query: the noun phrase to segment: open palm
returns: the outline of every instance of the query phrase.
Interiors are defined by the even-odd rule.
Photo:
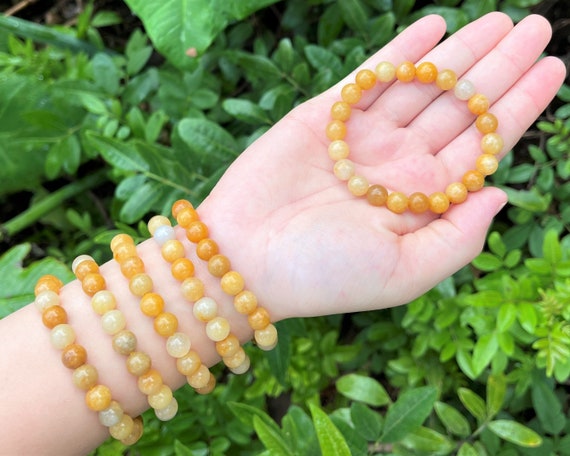
[[[442,217],[431,214],[393,214],[385,208],[371,207],[365,200],[354,198],[332,172],[332,163],[327,153],[328,141],[324,133],[332,103],[338,100],[341,86],[354,79],[354,73],[334,87],[296,108],[239,157],[200,208],[222,248],[276,319],[364,310],[393,306],[410,301],[470,261],[481,248],[493,216],[505,204],[505,193],[491,187],[469,195],[467,202],[450,208]],[[360,67],[373,69],[378,62],[431,61],[440,69],[449,68],[475,84],[478,92],[488,95],[508,152],[554,96],[564,77],[564,67],[556,58],[537,60],[550,38],[550,26],[542,17],[530,16],[514,27],[507,15],[492,13],[467,26],[437,46],[445,31],[445,24],[439,16],[427,16],[408,28]],[[360,172],[372,182],[403,193],[443,191],[448,183],[460,180],[465,171],[473,168],[481,137],[472,124],[474,119],[463,102],[431,85],[416,83],[378,85],[366,92],[347,123],[351,157]]]

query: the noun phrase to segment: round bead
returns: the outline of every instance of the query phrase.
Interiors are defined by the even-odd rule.
[[[337,140],[342,140],[345,138],[347,130],[345,123],[339,120],[331,120],[327,125],[325,130],[327,138],[332,141]]]
[[[186,230],[186,236],[188,240],[194,243],[198,243],[201,240],[207,238],[209,232],[207,226],[201,221],[197,220],[189,224],[188,228]]]
[[[171,388],[167,385],[163,384],[159,390],[155,393],[148,395],[147,399],[150,406],[155,409],[161,409],[167,407],[173,398],[173,394]]]
[[[137,255],[136,245],[128,243],[122,243],[117,246],[113,252],[113,257],[116,261],[120,263],[126,259]]]
[[[234,296],[241,292],[244,289],[245,283],[243,276],[239,273],[235,271],[230,271],[223,275],[220,281],[220,285],[222,289],[225,293],[229,295]]]
[[[196,301],[193,307],[193,313],[196,318],[201,321],[206,322],[212,319],[217,316],[218,309],[216,301],[210,297],[203,297]]]
[[[147,354],[142,352],[135,351],[130,353],[126,361],[126,366],[128,371],[133,375],[138,377],[148,372],[151,367],[152,362],[150,358]]]
[[[449,69],[445,69],[438,73],[436,80],[436,84],[440,89],[445,91],[450,90],[454,88],[457,82],[457,76],[455,72]]]
[[[55,305],[47,308],[42,314],[42,322],[47,328],[51,329],[60,324],[68,323],[67,313],[63,307],[59,305]]]
[[[189,376],[196,372],[201,365],[202,364],[199,356],[194,350],[190,350],[187,354],[180,358],[176,359],[176,365],[178,372],[185,376]]]
[[[263,350],[270,350],[274,348],[277,344],[278,340],[278,333],[276,327],[272,324],[268,324],[265,328],[254,331],[254,338],[258,346]]]
[[[169,225],[163,225],[157,227],[154,232],[153,237],[159,246],[163,246],[166,242],[176,240],[176,233],[173,227]]]
[[[349,154],[349,149],[348,145],[345,141],[341,140],[335,140],[330,143],[328,147],[328,153],[330,158],[335,161],[342,159],[347,158]]]
[[[257,307],[253,312],[248,315],[248,322],[251,328],[255,330],[259,329],[263,329],[267,327],[271,323],[269,315],[266,309],[262,307]]]
[[[51,290],[57,294],[63,286],[63,282],[58,278],[54,275],[46,274],[39,279],[36,284],[34,290],[34,295],[36,296],[43,291]]]
[[[206,365],[201,364],[197,370],[192,374],[187,377],[187,381],[190,386],[194,388],[201,388],[205,387],[208,383],[210,379],[210,372]]]
[[[72,378],[74,385],[79,388],[86,391],[92,388],[97,384],[98,378],[98,373],[95,367],[89,364],[83,364],[75,369],[73,373]]]
[[[154,320],[154,328],[156,332],[160,335],[164,337],[168,337],[174,334],[178,327],[178,321],[175,315],[171,313],[167,312],[163,312],[157,316]]]
[[[137,339],[135,335],[132,331],[128,330],[122,330],[117,333],[113,336],[112,344],[114,351],[122,355],[128,355],[135,351],[137,346]]]
[[[109,432],[112,437],[118,440],[122,440],[128,438],[134,429],[134,423],[132,418],[128,415],[124,414],[119,422],[113,426],[109,427]]]
[[[161,295],[153,292],[150,292],[143,295],[140,301],[140,308],[143,314],[150,317],[155,317],[163,312],[165,303]]]
[[[236,295],[234,299],[234,307],[239,313],[244,314],[249,314],[255,310],[258,305],[258,301],[256,295],[252,292],[248,290],[244,290]]]
[[[81,344],[73,343],[68,345],[63,349],[61,357],[64,366],[71,369],[75,369],[86,363],[87,358],[87,353],[85,349]]]
[[[454,89],[454,93],[456,97],[460,100],[466,101],[470,99],[475,93],[475,88],[472,82],[468,80],[463,79],[456,82]]]
[[[484,185],[484,175],[476,170],[471,170],[466,172],[462,178],[462,182],[466,187],[469,192],[474,192],[480,190]]]
[[[170,336],[167,340],[166,345],[166,349],[170,356],[175,358],[179,358],[183,357],[188,354],[191,347],[191,342],[189,337],[186,333],[177,332]]]
[[[497,170],[498,166],[498,160],[496,156],[491,154],[481,154],[476,161],[476,169],[482,174],[486,176],[493,174]]]
[[[199,217],[195,209],[191,207],[187,207],[180,210],[175,217],[176,217],[177,223],[182,227],[186,229],[191,223],[199,220]]]
[[[351,108],[349,104],[343,101],[337,101],[332,105],[331,110],[331,119],[338,120],[343,122],[347,121],[350,117],[351,113]]]
[[[103,330],[109,335],[113,335],[124,329],[126,325],[126,319],[122,311],[116,309],[106,312],[101,318],[101,322]]]
[[[483,114],[489,110],[490,103],[488,99],[485,95],[481,94],[476,94],[469,98],[467,104],[468,108],[473,114],[478,115]]]
[[[411,62],[407,61],[402,63],[396,67],[396,77],[399,81],[406,82],[410,82],[414,79],[416,71],[415,65]]]
[[[145,270],[144,262],[141,258],[137,256],[133,256],[126,259],[120,262],[120,266],[121,272],[128,280],[132,279],[135,275],[143,273]]]
[[[354,164],[351,160],[347,159],[341,159],[336,161],[333,167],[333,172],[336,177],[341,180],[345,181],[349,179],[353,176],[355,172],[355,168]]]
[[[170,221],[167,217],[160,215],[156,215],[152,217],[151,218],[147,223],[147,227],[151,236],[154,236],[156,231],[158,227],[166,226],[170,227],[171,226],[171,222]]]
[[[411,212],[418,214],[425,212],[429,209],[429,198],[424,193],[416,192],[411,194],[408,198],[408,207]]]
[[[372,206],[376,206],[378,207],[382,206],[386,203],[388,195],[386,188],[377,184],[370,185],[366,193],[366,197],[368,201]]]
[[[459,182],[455,182],[450,184],[446,187],[445,193],[451,203],[455,204],[459,204],[463,202],[467,199],[468,191],[466,187],[463,183]]]
[[[208,394],[214,390],[216,385],[216,381],[215,377],[211,374],[207,384],[203,387],[199,388],[196,388],[195,391],[199,394]]]
[[[99,412],[109,407],[111,403],[112,398],[110,389],[107,386],[98,384],[88,390],[85,396],[85,401],[87,405],[91,410]]]
[[[236,353],[240,346],[241,346],[239,341],[235,335],[230,334],[224,339],[216,342],[215,344],[217,353],[222,357],[226,357],[231,356]]]
[[[475,123],[476,127],[480,133],[484,134],[495,132],[498,127],[498,119],[491,113],[487,112],[478,116]]]
[[[227,337],[230,333],[230,325],[227,319],[219,316],[214,318],[207,322],[206,327],[206,333],[209,339],[215,342],[221,341]]]
[[[124,413],[123,409],[117,401],[112,400],[110,406],[102,410],[98,414],[99,420],[102,425],[108,427],[118,424],[121,420]]]
[[[226,366],[231,369],[236,368],[244,363],[247,357],[246,353],[245,352],[241,346],[236,352],[236,353],[230,356],[226,357],[223,358],[223,361]]]
[[[438,74],[438,70],[434,64],[430,62],[423,62],[417,66],[416,71],[416,76],[415,74],[417,80],[422,83],[427,84],[433,83],[436,79]]]
[[[86,275],[90,273],[99,273],[99,267],[92,257],[85,255],[81,255],[76,258],[72,264],[72,270],[76,276],[78,280],[83,281]]]
[[[102,315],[111,310],[116,309],[116,300],[114,294],[108,290],[101,290],[94,294],[91,300],[91,304],[92,308],[98,315]]]
[[[350,192],[355,196],[364,196],[369,188],[369,184],[367,179],[362,176],[356,175],[351,177],[348,181],[347,186]]]
[[[34,303],[37,309],[42,313],[47,309],[54,306],[59,306],[61,302],[58,293],[51,290],[46,290],[39,293],[35,298]]]
[[[82,289],[87,295],[92,296],[99,291],[105,289],[106,283],[104,277],[99,273],[89,273],[85,275],[85,276],[81,283],[82,283]]]
[[[155,393],[159,392],[163,384],[162,376],[160,374],[156,369],[150,368],[148,371],[138,377],[137,381],[137,385],[140,392],[146,395],[157,394]]]
[[[184,280],[181,285],[181,292],[185,299],[189,301],[194,302],[203,297],[205,288],[203,282],[199,279],[195,277],[191,277]]]
[[[486,133],[481,139],[481,148],[483,153],[496,155],[500,153],[504,146],[504,142],[502,137],[496,133]]]
[[[217,244],[213,239],[206,238],[199,241],[196,247],[196,253],[199,258],[205,261],[207,261],[213,256],[220,252]]]
[[[192,204],[188,201],[184,199],[180,199],[176,201],[172,205],[171,209],[172,217],[177,218],[180,213],[183,209],[193,209],[193,208]]]
[[[176,260],[184,257],[185,253],[183,244],[179,240],[173,239],[175,240],[169,240],[165,241],[161,248],[161,254],[164,260],[170,263],[174,262]]]
[[[391,211],[397,214],[402,214],[407,210],[408,206],[408,199],[406,195],[400,192],[391,192],[388,196],[386,203],[387,208]]]
[[[167,421],[173,419],[176,414],[178,410],[178,403],[174,397],[170,401],[166,407],[160,408],[155,408],[155,415],[159,420],[163,421]]]
[[[250,358],[246,356],[243,362],[240,364],[234,367],[230,368],[231,372],[237,375],[240,375],[246,372],[250,367],[251,363]]]
[[[136,296],[141,297],[148,293],[152,291],[153,287],[153,282],[151,278],[148,274],[144,273],[140,273],[135,275],[130,279],[129,284],[129,288],[132,294]]]
[[[134,445],[142,436],[144,430],[144,426],[143,421],[141,416],[137,416],[139,417],[133,418],[133,428],[130,433],[127,437],[120,440],[123,445],[128,446]]]
[[[433,192],[429,197],[429,207],[432,212],[436,214],[443,214],[449,207],[450,203],[448,198],[445,193],[441,192]]]
[[[75,341],[75,333],[72,327],[69,324],[65,323],[56,326],[51,330],[50,337],[51,342],[54,347],[61,350],[67,346]]]
[[[379,81],[384,83],[388,83],[393,81],[396,76],[396,69],[394,65],[390,62],[381,62],[376,65],[375,70],[376,75]]]
[[[231,266],[229,259],[226,256],[219,254],[212,256],[208,262],[208,269],[210,273],[214,276],[219,278],[221,277],[230,270]]]
[[[358,71],[355,77],[355,82],[361,89],[366,90],[373,88],[375,86],[377,78],[375,73],[368,69],[365,69]]]
[[[193,263],[190,259],[186,258],[179,258],[174,261],[171,266],[171,273],[175,280],[179,281],[183,281],[193,276],[195,271],[195,267]]]
[[[342,100],[351,105],[356,103],[361,100],[362,93],[362,89],[355,83],[347,83],[341,90],[341,96]],[[339,139],[341,138],[336,138]]]
[[[134,242],[133,238],[129,235],[124,233],[121,233],[114,236],[111,241],[110,244],[111,251],[115,251],[114,250],[119,244],[124,243],[129,243],[134,244]]]

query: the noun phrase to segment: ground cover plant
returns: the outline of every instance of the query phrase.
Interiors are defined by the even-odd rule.
[[[47,271],[70,281],[69,263],[75,256],[89,251],[99,262],[109,259],[108,242],[120,229],[139,239],[148,236],[144,223],[149,214],[167,213],[172,200],[187,196],[198,204],[237,155],[294,106],[328,88],[412,21],[430,12],[444,15],[450,33],[487,12],[501,9],[516,21],[535,11],[552,21],[555,33],[548,52],[568,60],[569,13],[563,2],[531,0],[441,0],[433,2],[406,0],[218,0],[164,0],[160,16],[146,0],[73,2],[22,3],[23,9],[0,17],[0,195],[2,214],[0,237],[0,318],[33,300],[33,283]],[[465,268],[407,306],[390,310],[281,322],[279,347],[267,354],[251,350],[252,371],[236,377],[216,367],[219,387],[210,396],[199,396],[184,388],[176,393],[181,412],[167,424],[145,415],[145,436],[131,449],[109,440],[94,452],[99,455],[370,455],[570,455],[567,387],[570,369],[570,87],[565,85],[549,108],[508,156],[490,181],[508,192],[510,203],[493,224],[484,252]],[[185,31],[186,41],[172,38],[165,30]]]

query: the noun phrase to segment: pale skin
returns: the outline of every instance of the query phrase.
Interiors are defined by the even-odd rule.
[[[376,309],[405,304],[467,264],[481,249],[493,216],[507,203],[503,191],[488,187],[470,195],[465,203],[452,207],[443,215],[396,215],[351,196],[343,184],[332,173],[324,130],[332,103],[338,99],[341,86],[354,79],[354,73],[339,84],[291,112],[238,158],[198,209],[213,237],[275,320]],[[412,25],[360,67],[373,69],[378,62],[431,61],[440,69],[449,68],[473,82],[478,91],[490,97],[493,113],[498,117],[506,151],[512,147],[553,98],[565,77],[565,67],[558,59],[549,57],[537,60],[551,37],[550,25],[542,17],[530,16],[514,27],[507,15],[492,13],[472,23],[438,45],[446,30],[442,17],[428,16]],[[430,85],[415,83],[376,87],[366,92],[348,123],[351,158],[369,180],[406,193],[442,191],[448,183],[459,180],[480,152],[478,134],[464,103]],[[86,454],[109,435],[83,403],[83,393],[72,385],[71,372],[60,364],[59,352],[51,347],[37,309],[31,305],[0,321],[0,443],[0,454]],[[123,357],[114,353],[108,339],[77,282],[72,282],[60,293],[80,342],[87,348],[89,361],[98,367],[101,380],[112,388],[113,395],[133,417],[147,408],[145,397],[137,391],[136,380],[125,371]],[[153,332],[152,323],[138,311],[138,300],[130,294],[115,262],[102,267],[109,289],[114,291],[130,327],[137,335],[140,349],[149,353],[166,381],[173,389],[186,384],[164,349],[164,342]],[[138,247],[158,291],[166,298],[169,310],[179,315],[180,327],[191,335],[193,346],[209,366],[219,361],[212,345],[204,336],[203,325],[194,321],[152,239]],[[243,317],[236,313],[202,263],[196,259],[197,272],[232,323],[232,331],[244,341],[252,337]],[[186,243],[187,255],[195,260],[192,245]]]

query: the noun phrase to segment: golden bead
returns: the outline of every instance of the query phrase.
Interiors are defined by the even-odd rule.
[[[202,364],[199,355],[193,350],[191,350],[184,356],[176,359],[176,366],[179,373],[185,376],[189,376],[196,372]]]
[[[159,391],[163,384],[163,379],[159,372],[155,368],[150,368],[148,371],[138,377],[137,382],[138,387],[140,392],[146,395],[156,394]]]
[[[394,65],[390,62],[381,62],[376,65],[375,70],[376,75],[379,81],[384,83],[388,83],[393,81],[396,75],[396,69]]]
[[[442,90],[448,91],[454,88],[457,81],[457,76],[455,72],[451,70],[447,69],[438,73],[436,80],[436,85]]]
[[[254,331],[254,338],[257,344],[261,349],[266,351],[273,349],[276,345],[278,341],[278,335],[276,327],[272,324],[268,324],[265,328]]]
[[[350,179],[354,175],[355,171],[354,162],[346,158],[336,161],[333,167],[333,172],[336,177],[341,180],[345,181]]]
[[[99,267],[92,257],[88,255],[81,255],[74,259],[72,266],[72,272],[76,275],[77,279],[81,281],[89,273],[95,273],[99,272]]]
[[[62,306],[58,305],[47,307],[42,314],[42,322],[47,328],[51,329],[60,324],[66,323],[68,322],[66,310]]]
[[[262,307],[257,307],[253,312],[248,315],[248,322],[251,328],[255,330],[267,328],[266,327],[271,323],[269,315],[266,309]]]
[[[144,426],[143,421],[141,415],[133,419],[133,427],[130,433],[127,437],[120,440],[123,445],[128,446],[134,445],[142,436],[144,430]]]
[[[86,391],[91,389],[97,384],[98,378],[98,373],[95,367],[89,364],[83,364],[75,369],[72,377],[74,385],[79,388]]]
[[[88,295],[92,296],[99,291],[105,289],[106,283],[104,277],[99,273],[87,273],[81,283],[83,291]]]
[[[199,217],[197,211],[192,207],[185,207],[180,210],[175,217],[178,224],[185,229],[189,227],[191,223],[196,222],[194,221],[199,221]]]
[[[469,192],[474,192],[480,190],[484,185],[484,175],[476,170],[471,170],[466,172],[462,178],[462,182],[466,187]]]
[[[476,169],[482,174],[486,176],[493,174],[497,170],[498,166],[498,160],[496,156],[491,154],[481,154],[476,161]]]
[[[504,147],[504,143],[503,139],[499,134],[492,132],[493,133],[488,133],[484,135],[481,139],[481,148],[484,153],[496,155],[500,153]]]
[[[332,120],[327,124],[325,132],[328,139],[332,141],[337,140],[343,140],[346,136],[347,131],[346,124],[339,120]]]
[[[41,292],[35,297],[34,304],[37,309],[42,313],[47,309],[54,306],[60,306],[61,302],[59,294],[51,290],[46,290]]]
[[[111,251],[115,251],[114,250],[119,244],[124,243],[129,243],[134,244],[134,242],[133,238],[129,235],[124,233],[120,233],[120,234],[115,235],[111,241],[110,245]]]
[[[467,187],[463,183],[459,182],[455,182],[450,184],[446,187],[445,193],[449,199],[450,203],[457,204],[464,202],[467,198],[468,192]]]
[[[76,343],[72,343],[64,348],[61,356],[62,362],[64,366],[71,369],[75,369],[85,364],[87,357],[87,353],[85,349],[82,345]]]
[[[418,214],[425,212],[429,209],[429,198],[424,193],[416,192],[411,194],[408,198],[408,209],[412,212]]]
[[[115,352],[122,355],[126,356],[130,354],[136,350],[137,344],[137,340],[135,334],[129,330],[123,329],[114,335],[112,341],[112,346]]]
[[[400,192],[391,192],[388,196],[386,203],[387,208],[391,211],[397,214],[402,214],[407,210],[408,206],[408,199],[406,195]]]
[[[63,287],[63,283],[60,279],[53,275],[48,274],[41,277],[38,281],[35,286],[34,291],[35,297],[43,291],[51,291],[55,293],[59,293],[60,289]]]
[[[110,405],[112,398],[110,389],[107,386],[98,384],[94,386],[88,390],[85,396],[85,401],[89,409],[97,412],[107,408]]]
[[[369,187],[366,193],[366,197],[369,203],[373,206],[378,206],[376,207],[382,206],[386,203],[388,195],[386,188],[378,184],[374,184]]]
[[[143,261],[140,257],[136,256],[132,256],[120,262],[120,266],[121,272],[125,278],[130,279],[136,275],[145,272],[145,267]]]
[[[134,427],[134,423],[132,418],[129,415],[125,414],[122,417],[120,422],[113,426],[109,427],[109,432],[112,437],[119,440],[127,439],[133,431]]]
[[[247,315],[254,311],[258,305],[258,301],[256,295],[252,292],[248,290],[244,290],[236,295],[234,299],[234,307],[239,313]]]
[[[433,192],[429,197],[429,207],[432,212],[436,214],[443,214],[449,208],[450,202],[448,198],[445,193],[441,192]]]
[[[341,90],[341,96],[342,100],[351,105],[356,103],[361,100],[362,93],[362,89],[355,83],[347,83]]]
[[[225,255],[217,254],[210,258],[208,262],[208,269],[210,273],[214,276],[219,278],[221,277],[230,270],[231,266],[229,259]]]
[[[181,282],[193,276],[195,271],[195,268],[193,262],[187,258],[179,258],[174,261],[171,266],[171,274],[176,280]]]
[[[205,365],[201,364],[197,370],[191,375],[187,376],[187,380],[188,384],[194,388],[203,388],[207,385],[210,380],[210,376],[211,374],[209,370]]]
[[[219,316],[212,319],[206,323],[206,333],[209,339],[215,342],[223,340],[230,334],[230,325],[227,319]]]
[[[346,102],[342,101],[337,101],[332,105],[331,110],[331,119],[338,120],[343,122],[347,121],[350,117],[351,113],[351,109],[350,105]]]
[[[163,312],[165,303],[161,295],[153,292],[150,292],[143,295],[140,301],[140,308],[143,314],[150,317],[155,317]]]
[[[174,358],[180,358],[185,356],[189,351],[191,347],[191,342],[189,336],[186,334],[181,332],[177,332],[170,336],[167,340],[166,345],[166,349],[170,356]]]
[[[423,62],[416,67],[416,72],[415,76],[418,81],[424,84],[428,84],[432,83],[436,80],[438,73],[437,67],[433,63],[429,62]]]
[[[469,98],[467,103],[468,109],[475,115],[480,115],[485,113],[489,110],[490,103],[488,99],[485,95],[481,94],[476,94]]]
[[[475,123],[476,127],[480,133],[484,134],[492,133],[496,131],[498,127],[498,119],[491,113],[487,112],[478,116]]]
[[[225,293],[229,295],[234,296],[241,292],[244,288],[245,282],[241,274],[235,271],[230,271],[225,274],[221,277],[220,284],[222,289]]]
[[[113,252],[113,258],[119,263],[130,257],[137,256],[137,251],[135,245],[130,243],[120,243]]]
[[[375,73],[368,69],[365,69],[358,71],[355,77],[355,82],[361,89],[366,90],[373,88],[375,86],[377,78]]]
[[[129,354],[126,362],[126,366],[129,373],[133,375],[138,377],[146,373],[150,370],[152,363],[150,357],[146,353],[134,351]]]
[[[216,342],[215,346],[218,354],[222,357],[226,357],[231,356],[236,353],[240,346],[241,346],[239,341],[235,335],[230,334],[224,339]]]
[[[396,67],[396,77],[399,81],[406,82],[410,82],[414,79],[416,71],[415,65],[411,62],[407,61],[402,63]]]
[[[241,346],[233,355],[223,358],[223,362],[228,368],[232,369],[236,368],[241,365],[246,361],[247,356],[245,352]]]
[[[348,145],[345,141],[341,140],[335,140],[330,143],[328,147],[328,153],[330,158],[335,161],[342,159],[347,158],[349,154],[349,149]]]
[[[213,298],[209,297],[203,297],[196,301],[192,308],[193,314],[195,318],[203,322],[207,322],[211,320],[217,316],[218,309],[217,302]]]
[[[369,184],[367,179],[362,176],[357,175],[350,177],[347,184],[348,190],[355,196],[364,196],[369,188]]]
[[[184,280],[181,285],[181,292],[186,300],[193,302],[197,301],[204,296],[204,292],[205,288],[203,282],[199,279],[195,277],[191,277]]]
[[[186,236],[188,240],[194,243],[197,243],[203,239],[207,238],[208,234],[208,229],[206,225],[201,221],[197,220],[189,224],[186,230]]]
[[[195,388],[196,393],[201,394],[201,395],[208,394],[213,391],[216,385],[216,379],[211,373],[207,384],[204,386],[200,388]]]
[[[179,214],[182,209],[190,208],[193,209],[193,208],[192,204],[188,201],[184,199],[181,199],[174,202],[171,208],[172,217],[177,218]]]
[[[210,238],[206,238],[199,241],[196,247],[196,253],[199,258],[205,261],[207,261],[213,256],[219,253],[219,248],[216,242]]]
[[[145,294],[150,292],[153,288],[153,282],[151,278],[148,274],[144,273],[139,273],[132,277],[129,282],[129,288],[132,294],[136,296],[141,297]]]
[[[178,320],[174,314],[168,312],[164,312],[157,316],[154,320],[154,328],[156,332],[160,335],[164,337],[168,337],[173,335],[176,331],[178,327]]]
[[[177,240],[167,240],[161,247],[161,254],[164,260],[171,263],[180,258],[184,257],[185,253],[183,244]]]
[[[160,215],[154,215],[147,223],[147,227],[151,236],[154,236],[156,229],[160,227],[161,226],[171,226],[171,222],[170,221],[167,217]]]
[[[163,384],[159,390],[155,393],[149,394],[147,399],[150,406],[155,409],[162,409],[168,406],[173,399],[173,395],[172,391],[169,386]]]
[[[178,404],[174,396],[170,401],[165,407],[159,408],[158,407],[154,409],[155,415],[159,420],[163,421],[167,421],[173,418],[176,414],[178,410]]]
[[[101,290],[93,295],[91,299],[91,305],[93,310],[99,315],[103,315],[107,312],[116,308],[116,300],[114,294],[108,290]]]

